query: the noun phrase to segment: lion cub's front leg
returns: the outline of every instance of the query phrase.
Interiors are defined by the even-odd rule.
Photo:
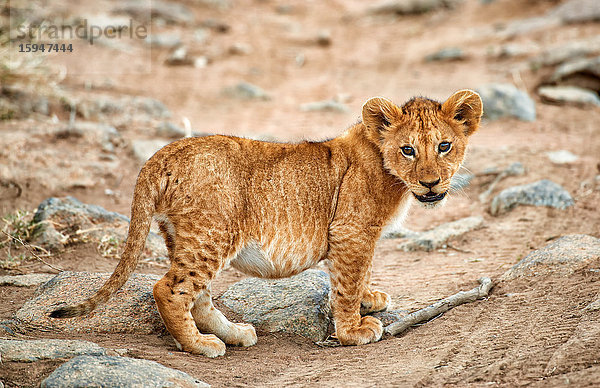
[[[360,345],[378,341],[382,338],[383,330],[381,322],[372,316],[361,317],[361,304],[369,303],[371,308],[384,308],[389,297],[383,293],[368,291],[369,269],[372,258],[373,246],[367,242],[366,247],[350,240],[346,239],[330,244],[329,256],[332,290],[331,292],[331,302],[337,337],[342,345]]]

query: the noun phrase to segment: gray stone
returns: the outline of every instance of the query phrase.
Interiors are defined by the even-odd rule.
[[[168,138],[177,139],[187,136],[192,136],[197,137],[208,136],[211,134],[202,132],[192,131],[188,134],[185,129],[177,125],[167,121],[165,121],[158,124],[155,130],[155,135]],[[139,154],[142,155],[142,153]]]
[[[302,104],[299,108],[303,111],[315,111],[330,112],[345,113],[349,112],[349,108],[344,104],[334,100],[324,100],[326,101],[321,101]]]
[[[74,318],[62,319],[49,318],[48,314],[57,308],[67,305],[77,304],[94,295],[111,275],[107,273],[96,273],[64,271],[37,289],[34,297],[28,301],[16,312],[14,317],[24,328],[32,330],[59,330],[63,332],[89,332],[132,333],[147,334],[164,332],[164,326],[156,308],[152,292],[153,286],[161,277],[154,275],[133,274],[126,284],[105,303],[100,305],[96,309],[86,316]]]
[[[146,22],[150,22],[154,19],[160,19],[167,23],[176,24],[191,24],[194,20],[194,13],[187,7],[178,3],[158,0],[146,1],[140,1],[134,0],[132,1],[126,1],[119,3],[119,6],[113,9],[113,13],[125,13],[135,18],[140,21]]]
[[[255,85],[245,82],[241,82],[234,86],[224,89],[224,94],[231,97],[236,98],[250,100],[254,99],[263,100],[270,100],[271,98],[269,94],[259,87]]]
[[[247,55],[251,54],[253,50],[251,46],[247,44],[239,42],[238,42],[231,45],[228,50],[229,54],[234,55]]]
[[[535,121],[536,117],[536,111],[535,102],[530,98],[528,94],[518,89],[514,86],[510,84],[488,84],[476,88],[481,97],[483,102],[483,108],[485,117],[493,120],[505,117],[514,117],[524,121]]]
[[[532,60],[532,64],[535,66],[551,66],[560,64],[567,61],[571,61],[595,54],[600,53],[600,36],[597,36],[587,39],[572,41],[545,49],[542,53]]]
[[[562,22],[561,18],[557,16],[546,15],[522,19],[518,19],[510,22],[498,33],[499,37],[506,38],[511,38],[513,37],[547,29],[560,26]]]
[[[113,356],[80,356],[72,359],[59,367],[40,383],[42,388],[78,387],[139,387],[152,388],[175,387],[187,388],[196,387],[210,387],[209,385],[181,371],[166,367],[156,362],[147,360]]]
[[[181,138],[186,136],[186,130],[170,122],[166,121],[160,123],[156,128],[155,135],[159,136],[171,138]]]
[[[0,276],[0,286],[26,287],[37,286],[46,282],[54,277],[56,275],[48,274],[27,274],[23,275],[5,276]]]
[[[462,0],[384,0],[370,7],[369,12],[373,14],[392,14],[405,15],[426,13],[439,8],[452,8],[462,2]]]
[[[576,162],[580,158],[574,154],[567,150],[557,150],[559,151],[554,151],[546,153],[551,162],[555,164],[567,164]]]
[[[440,50],[425,57],[425,60],[429,62],[436,61],[449,61],[462,60],[466,59],[466,56],[462,49],[458,47],[449,47]]]
[[[203,5],[209,7],[218,9],[223,10],[229,9],[231,6],[231,1],[229,0],[195,0],[195,3]]]
[[[0,353],[2,362],[33,362],[41,360],[64,359],[82,355],[99,356],[106,355],[106,350],[98,345],[89,341],[71,340],[45,339],[37,340],[0,339]]]
[[[544,247],[531,253],[517,263],[502,276],[502,280],[509,280],[521,277],[555,274],[562,276],[569,276],[579,269],[584,268],[592,263],[597,262],[600,258],[600,239],[587,235],[576,234],[562,237],[550,243]]]
[[[545,100],[550,102],[564,104],[587,105],[593,105],[600,106],[600,98],[597,93],[591,90],[573,86],[543,86],[538,89],[538,94]]]
[[[416,251],[420,250],[429,251],[444,247],[447,241],[482,226],[484,219],[480,216],[474,216],[447,223],[441,225],[428,231],[418,233],[414,236],[410,237],[405,241],[399,244],[396,248],[405,251]]]
[[[132,146],[133,152],[135,156],[139,161],[143,162],[147,161],[151,157],[159,150],[171,142],[160,139],[151,139],[149,140],[136,140],[132,141]]]
[[[115,151],[115,147],[123,145],[124,141],[120,133],[113,126],[101,123],[81,121],[77,121],[59,129],[55,133],[56,138],[81,138],[93,144],[95,143],[100,145],[103,151],[111,153]]]
[[[572,206],[574,202],[570,194],[561,186],[549,180],[542,180],[533,183],[511,187],[504,190],[497,195],[491,202],[490,211],[491,215],[497,215],[505,213],[519,205],[547,206],[562,209]]]
[[[591,312],[600,311],[600,299],[598,299],[596,300],[585,307],[584,310],[587,311]]]
[[[186,47],[184,46],[180,46],[173,51],[167,58],[165,61],[166,64],[172,66],[179,66],[194,65],[194,59],[190,56]]]
[[[121,214],[108,211],[98,205],[85,204],[72,197],[58,198],[53,197],[45,200],[38,206],[32,221],[37,224],[34,230],[32,242],[47,249],[56,251],[64,248],[66,244],[80,242],[93,241],[104,247],[116,250],[122,245],[127,236],[129,224],[129,218]],[[147,254],[157,257],[166,255],[166,249],[163,238],[154,232],[150,232],[146,242]]]
[[[108,95],[96,95],[92,98],[85,98],[77,100],[67,100],[65,104],[75,108],[78,114],[85,119],[103,119],[110,116],[124,116],[130,119],[142,120],[166,118],[170,117],[171,113],[163,103],[155,99],[147,97],[131,96],[124,96],[116,98]]]
[[[549,12],[549,15],[560,18],[564,23],[575,23],[600,21],[600,2],[597,0],[570,0],[561,4]]]
[[[532,52],[536,52],[539,48],[533,44],[527,44],[510,43],[501,45],[496,55],[500,58],[513,58],[523,56],[530,56]]]
[[[146,39],[146,41],[150,46],[160,48],[173,48],[180,45],[182,42],[179,34],[167,33],[162,34],[155,34],[149,35]]]
[[[30,90],[25,86],[17,84],[13,85],[2,85],[0,96],[0,118],[7,119],[23,119],[35,113],[45,115],[49,115],[49,101],[47,97],[34,90]]]
[[[547,83],[567,82],[571,78],[582,76],[585,77],[593,77],[592,84],[587,88],[594,90],[599,90],[600,88],[596,88],[599,82],[597,78],[600,78],[600,56],[592,58],[584,58],[572,60],[564,63],[557,68],[552,75],[548,78]],[[586,87],[586,85],[578,85],[576,86]]]
[[[254,324],[260,329],[269,332],[285,332],[300,335],[315,341],[323,340],[327,336],[330,319],[329,293],[330,287],[328,274],[319,270],[309,270],[289,278],[272,280],[253,278],[244,279],[230,287],[220,299],[231,310],[240,315],[244,321]]]
[[[410,314],[410,310],[392,310],[388,311],[379,312],[370,314],[381,321],[384,327],[389,325],[405,317]]]

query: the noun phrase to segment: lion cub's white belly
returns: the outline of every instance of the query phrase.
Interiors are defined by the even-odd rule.
[[[252,276],[267,278],[278,278],[291,276],[301,272],[311,267],[319,261],[322,255],[318,249],[311,249],[309,245],[305,245],[297,243],[287,244],[279,239],[276,239],[268,244],[262,245],[256,241],[252,241],[242,248],[230,262],[232,266],[240,271]]]

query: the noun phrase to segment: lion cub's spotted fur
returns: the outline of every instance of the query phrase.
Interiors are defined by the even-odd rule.
[[[430,205],[441,202],[449,187],[450,179],[462,162],[468,137],[478,128],[482,112],[481,101],[476,93],[463,89],[442,103],[418,97],[399,107],[384,98],[372,98],[363,105],[362,120],[338,138],[320,143],[276,144],[224,136],[188,138],[169,144],[155,154],[142,168],[135,187],[129,233],[121,260],[111,277],[95,296],[77,306],[61,308],[51,313],[52,317],[70,317],[84,315],[106,300],[126,282],[136,266],[154,215],[165,239],[171,262],[171,270],[154,286],[154,296],[163,321],[181,350],[213,357],[225,354],[225,344],[248,346],[256,343],[256,334],[252,325],[231,323],[212,305],[210,283],[228,263],[249,275],[271,278],[286,277],[296,274],[326,259],[331,275],[331,300],[337,337],[343,345],[359,345],[380,340],[383,327],[378,319],[359,314],[383,310],[389,305],[389,295],[369,288],[374,249],[384,227],[405,210],[414,197]],[[451,149],[443,154],[440,150],[442,141],[451,143]],[[408,146],[415,152],[407,156],[402,148]]]

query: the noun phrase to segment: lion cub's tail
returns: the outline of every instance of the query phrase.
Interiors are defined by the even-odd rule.
[[[147,236],[149,232],[152,218],[156,209],[157,190],[154,190],[154,185],[144,168],[142,168],[135,187],[131,212],[131,218],[125,248],[120,260],[112,275],[94,296],[79,304],[72,306],[62,307],[51,312],[49,317],[56,318],[70,318],[84,315],[95,309],[98,305],[107,301],[113,293],[122,287],[131,275],[136,267],[140,256],[144,248]]]

